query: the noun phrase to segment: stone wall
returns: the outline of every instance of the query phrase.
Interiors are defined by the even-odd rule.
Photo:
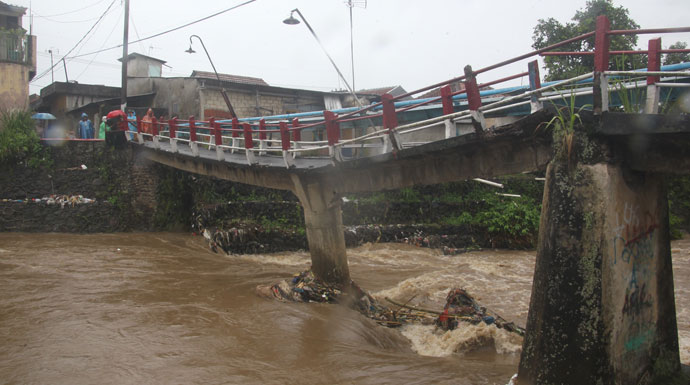
[[[48,169],[37,169],[21,166],[3,170],[0,174],[0,201],[0,218],[0,231],[11,231],[106,232],[151,229],[153,216],[156,206],[157,175],[154,167],[140,159],[137,152],[129,148],[117,149],[109,147],[103,142],[67,142],[46,148],[54,164]],[[64,205],[34,201],[52,196],[80,196],[96,202]]]
[[[258,98],[256,93],[252,92],[233,91],[226,91],[233,107],[238,116],[243,117],[249,117],[284,113],[282,98],[277,96],[271,96],[259,93]],[[202,108],[203,111],[212,110],[228,110],[223,97],[219,90],[215,88],[205,88],[201,90],[203,103]],[[203,120],[207,120],[211,116],[204,113]],[[260,109],[257,111],[257,98]]]

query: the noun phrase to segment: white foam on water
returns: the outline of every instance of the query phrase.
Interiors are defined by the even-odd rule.
[[[348,250],[348,259],[351,264],[359,264],[371,266],[403,266],[407,267],[414,266],[442,267],[447,264],[438,258],[443,254],[438,250],[430,249],[395,243],[386,243],[382,244],[366,244],[356,248]]]
[[[404,280],[400,282],[394,287],[382,290],[371,294],[377,299],[382,300],[387,297],[400,301],[406,301],[414,295],[415,299],[413,303],[424,303],[427,307],[431,303],[441,308],[445,302],[445,298],[451,287],[463,287],[466,282],[456,274],[445,271],[435,271],[427,273]]]
[[[291,252],[289,253],[257,254],[228,255],[228,258],[235,258],[259,264],[271,264],[287,266],[303,266],[309,264],[311,261],[310,256],[305,252]],[[294,271],[294,273],[298,273],[300,271]]]
[[[496,352],[500,354],[516,354],[521,353],[522,337],[503,329],[499,329],[494,325],[487,325],[483,323],[474,325],[462,323],[457,329],[445,332],[432,325],[406,325],[402,327],[401,333],[410,340],[414,351],[423,356],[442,357],[457,353],[467,352],[485,347],[493,346]]]

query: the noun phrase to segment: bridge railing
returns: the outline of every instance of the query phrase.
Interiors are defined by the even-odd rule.
[[[291,167],[297,156],[328,156],[337,162],[350,157],[359,157],[373,154],[399,151],[407,147],[427,143],[414,135],[427,131],[421,138],[437,140],[472,132],[482,135],[488,128],[487,118],[502,113],[523,110],[534,112],[542,108],[544,102],[579,96],[592,95],[594,113],[599,114],[609,109],[609,96],[612,79],[615,87],[646,87],[646,113],[657,113],[660,87],[688,87],[688,83],[661,83],[661,76],[690,77],[690,71],[679,72],[677,67],[662,71],[661,54],[690,52],[689,49],[661,49],[660,38],[650,40],[647,50],[633,51],[613,51],[609,49],[610,36],[690,32],[690,27],[628,30],[611,30],[606,16],[599,16],[594,31],[476,70],[466,65],[463,75],[397,96],[385,94],[380,102],[361,108],[305,113],[302,122],[299,117],[265,117],[241,119],[197,121],[192,117],[187,120],[174,119],[164,122],[143,122],[137,118],[137,139],[141,144],[150,139],[158,149],[161,141],[169,141],[171,151],[179,152],[178,142],[188,143],[191,153],[198,157],[200,148],[215,149],[219,160],[225,160],[225,153],[244,153],[249,164],[258,163],[258,156],[282,156],[286,167]],[[554,55],[581,56],[589,55],[594,57],[594,71],[565,80],[541,83],[536,57]],[[648,55],[647,71],[609,71],[609,59],[611,55],[640,55]],[[478,84],[478,75],[484,77],[488,72],[529,59],[527,71]],[[594,38],[594,50],[590,52],[562,52],[555,49]],[[527,77],[529,85],[495,90],[490,86]],[[403,99],[435,89],[438,95],[412,100]],[[408,115],[426,113],[434,116],[417,119]],[[352,137],[344,138],[344,126],[350,126]],[[355,135],[357,124],[366,129],[359,135]],[[311,133],[311,140],[303,140],[303,133]],[[440,104],[441,114],[430,112],[430,108],[437,110]],[[640,76],[646,78],[644,84],[639,81]]]

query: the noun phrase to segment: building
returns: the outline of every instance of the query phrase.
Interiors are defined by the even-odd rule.
[[[82,113],[86,113],[95,124],[99,124],[101,116],[112,110],[119,108],[120,87],[113,87],[101,85],[83,84],[72,82],[55,82],[40,90],[40,98],[32,102],[31,107],[35,112],[48,112],[56,116],[61,125],[69,132],[75,131],[79,120]]]
[[[165,61],[136,53],[128,55],[128,80],[127,84],[128,106],[134,107],[138,116],[140,108],[152,107],[158,110],[167,111],[164,115],[169,117],[176,116],[184,120],[193,115],[197,120],[206,120],[212,117],[219,118],[230,118],[229,110],[220,91],[225,90],[237,115],[241,117],[251,117],[304,112],[327,109],[335,109],[344,107],[343,95],[338,92],[324,92],[271,86],[261,78],[223,74],[216,74],[211,72],[195,71],[188,77],[161,77],[159,73]],[[138,99],[136,103],[128,102],[134,96]]]
[[[36,37],[28,34],[22,26],[22,18],[26,11],[24,7],[15,6],[0,2],[0,110],[15,109],[28,109],[29,95],[29,82],[36,74]]]

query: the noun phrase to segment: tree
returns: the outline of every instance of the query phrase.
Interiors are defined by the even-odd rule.
[[[597,16],[606,15],[609,19],[612,29],[622,30],[627,29],[636,29],[640,26],[629,17],[629,11],[622,6],[616,7],[612,4],[612,0],[588,0],[584,9],[577,11],[571,22],[563,24],[552,18],[540,19],[534,29],[532,48],[541,49],[548,46],[595,30]],[[564,79],[576,76],[593,70],[593,56],[547,56],[544,60],[547,73],[544,79],[549,80]],[[611,38],[610,50],[631,50],[635,48],[637,41],[637,35],[616,35]],[[558,48],[559,51],[573,51],[578,52],[593,51],[594,47],[594,37],[593,37]],[[626,58],[610,64],[610,68],[623,70],[632,68],[637,63],[646,63],[646,59],[634,58]]]
[[[671,54],[666,54],[663,60],[664,65],[674,64],[686,62],[690,62],[690,53],[669,53]],[[687,43],[679,41],[669,46],[669,49],[687,49]]]

